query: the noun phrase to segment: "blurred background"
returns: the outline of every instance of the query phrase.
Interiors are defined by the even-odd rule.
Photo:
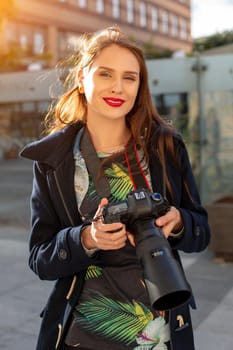
[[[70,54],[75,52],[76,43],[81,33],[100,29],[107,26],[117,24],[143,48],[147,59],[151,92],[158,110],[163,117],[174,123],[183,135],[189,149],[193,167],[203,201],[207,204],[233,193],[233,165],[232,161],[233,141],[233,6],[233,0],[216,1],[180,0],[150,0],[146,1],[132,0],[12,0],[6,1],[0,0],[0,157],[5,159],[16,157],[19,149],[26,143],[41,136],[41,123],[51,102],[59,92],[59,83],[64,77],[54,68]]]
[[[80,34],[117,24],[144,49],[148,70],[151,95],[161,116],[175,125],[182,134],[188,149],[192,165],[203,203],[208,211],[212,234],[211,244],[206,252],[196,255],[182,256],[185,269],[195,293],[199,308],[193,319],[197,342],[197,350],[217,350],[220,344],[222,350],[232,350],[233,294],[233,233],[233,70],[233,0],[22,0],[0,0],[0,248],[0,273],[2,280],[0,287],[0,312],[4,317],[0,318],[0,349],[9,350],[15,349],[30,350],[34,349],[39,326],[38,315],[51,289],[51,283],[39,281],[27,267],[28,249],[28,238],[30,215],[29,200],[32,183],[32,162],[18,158],[18,152],[25,144],[41,137],[42,123],[50,105],[61,93],[65,70],[59,68],[64,60],[75,51]]]

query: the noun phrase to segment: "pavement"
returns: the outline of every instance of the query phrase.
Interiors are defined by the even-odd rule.
[[[53,282],[39,280],[28,267],[28,241],[30,212],[29,207],[29,201],[32,183],[32,165],[31,161],[20,159],[0,160],[0,274],[1,278],[0,291],[0,350],[34,350],[40,325],[40,314],[52,288]],[[196,350],[233,350],[233,264],[216,258],[208,248],[204,252],[197,254],[182,254],[182,258],[187,277],[192,286],[198,309],[192,311],[192,316]]]

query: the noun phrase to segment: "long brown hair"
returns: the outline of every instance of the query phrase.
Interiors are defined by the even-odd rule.
[[[149,160],[148,151],[151,139],[151,135],[152,125],[155,125],[156,131],[156,138],[154,144],[152,145],[155,152],[159,156],[165,175],[166,183],[170,193],[172,190],[166,175],[165,156],[165,152],[169,151],[175,161],[174,146],[173,139],[175,132],[174,128],[160,117],[154,105],[149,89],[147,68],[143,52],[140,47],[122,32],[119,27],[113,26],[97,32],[84,34],[80,38],[77,51],[69,60],[70,65],[69,72],[65,81],[66,92],[61,96],[55,106],[51,106],[51,108],[45,119],[45,132],[50,133],[63,128],[67,125],[73,124],[78,122],[86,123],[86,102],[85,95],[79,92],[78,85],[78,71],[86,67],[90,67],[93,62],[103,49],[113,44],[127,49],[134,54],[139,64],[140,70],[140,80],[139,87],[135,103],[132,109],[126,116],[126,123],[136,143],[142,148],[147,161]]]

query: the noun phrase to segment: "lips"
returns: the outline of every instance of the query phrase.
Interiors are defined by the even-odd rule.
[[[103,98],[104,100],[109,106],[114,107],[118,107],[122,106],[125,101],[125,100],[117,98],[109,97],[105,97],[107,98]]]

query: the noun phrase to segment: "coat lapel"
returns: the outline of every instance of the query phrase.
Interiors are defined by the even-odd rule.
[[[161,164],[159,160],[152,154],[150,156],[150,162],[149,166],[151,175],[152,187],[154,192],[158,192],[162,194],[163,196],[165,195],[163,187],[164,187],[163,173]]]
[[[54,197],[53,201],[56,205],[61,216],[62,211],[64,213],[63,218],[63,224],[70,226],[70,225],[74,226],[75,225],[80,224],[81,220],[78,210],[74,186],[74,177],[75,165],[73,156],[73,152],[69,152],[64,159],[59,165],[59,166],[52,171],[49,175],[49,180],[48,178],[51,193]]]

